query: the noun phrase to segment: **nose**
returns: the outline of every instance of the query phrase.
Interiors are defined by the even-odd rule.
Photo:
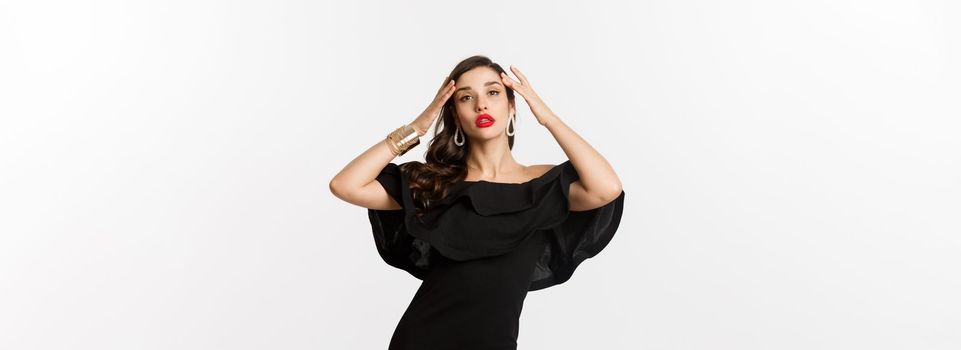
[[[480,97],[478,98],[477,99],[477,103],[475,107],[477,108],[478,112],[482,112],[486,110],[487,109],[486,105],[487,107],[486,101],[484,97]]]

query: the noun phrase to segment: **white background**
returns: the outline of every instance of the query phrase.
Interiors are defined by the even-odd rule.
[[[478,53],[521,68],[548,106],[613,164],[625,187],[626,205],[619,231],[605,251],[581,265],[568,283],[528,294],[521,322],[519,349],[961,349],[961,121],[961,25],[961,6],[955,1],[595,1],[578,4],[557,2],[165,1],[3,1],[0,11],[0,349],[383,349],[420,281],[383,263],[374,246],[366,210],[339,200],[328,191],[328,180],[354,157],[421,112],[457,61]],[[515,158],[523,164],[560,163],[568,158],[519,97]],[[427,142],[394,162],[422,159]]]

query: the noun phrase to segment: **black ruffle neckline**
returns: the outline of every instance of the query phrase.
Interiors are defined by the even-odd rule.
[[[464,260],[506,253],[519,245],[536,230],[546,229],[564,222],[569,212],[568,187],[561,184],[568,184],[576,180],[577,175],[571,163],[567,160],[534,179],[521,183],[503,183],[483,181],[460,181],[450,188],[446,197],[433,203],[430,209],[423,217],[423,222],[417,220],[409,184],[403,178],[401,188],[403,201],[405,226],[412,236],[428,243],[446,257],[456,260]]]
[[[569,160],[553,167],[542,175],[522,183],[504,183],[481,180],[475,181],[459,181],[450,187],[446,197],[434,203],[432,210],[440,210],[462,200],[469,200],[476,213],[482,216],[491,216],[521,211],[531,208],[537,201],[536,195],[544,193],[545,187],[560,176],[566,167],[572,167]],[[405,198],[412,198],[405,193]]]

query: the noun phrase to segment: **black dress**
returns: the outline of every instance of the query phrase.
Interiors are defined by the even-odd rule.
[[[612,238],[618,226],[623,208],[624,192],[611,202],[599,208],[586,211],[569,211],[569,185],[580,178],[569,160],[525,183],[501,183],[482,181],[462,181],[451,186],[445,198],[435,202],[421,222],[415,217],[414,203],[407,179],[396,164],[389,162],[376,179],[403,208],[398,210],[368,210],[377,250],[386,263],[407,272],[423,281],[396,327],[389,345],[389,350],[410,349],[516,349],[521,311],[527,292],[546,288],[567,281],[580,263],[601,251]]]

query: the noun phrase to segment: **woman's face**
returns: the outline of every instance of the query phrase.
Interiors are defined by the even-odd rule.
[[[510,117],[514,112],[514,108],[510,103],[507,97],[506,88],[503,84],[499,75],[494,69],[487,67],[477,67],[462,74],[455,82],[455,91],[452,97],[455,108],[456,116],[465,135],[471,139],[489,140],[502,136],[506,137],[506,130]],[[490,118],[485,119],[484,114],[488,114]]]

